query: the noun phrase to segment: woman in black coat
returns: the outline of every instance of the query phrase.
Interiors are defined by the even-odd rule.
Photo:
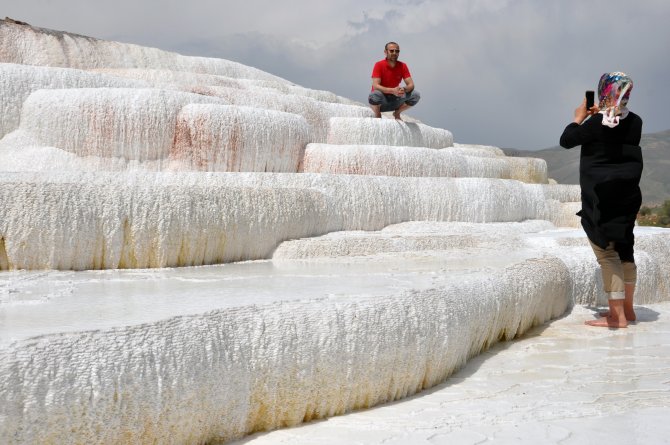
[[[633,253],[634,241],[633,229],[642,200],[639,186],[643,165],[640,143],[642,128],[642,119],[626,107],[634,83],[626,74],[619,72],[605,73],[601,78],[598,87],[599,103],[587,111],[585,99],[574,113],[574,121],[566,127],[560,139],[560,145],[567,149],[581,144],[580,167],[580,179],[582,208],[578,215],[602,270],[604,292],[608,295],[609,310],[601,314],[601,318],[585,322],[589,325],[616,328],[626,327],[629,321],[634,321],[633,296],[637,277]]]

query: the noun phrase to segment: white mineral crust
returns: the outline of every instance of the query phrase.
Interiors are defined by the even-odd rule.
[[[511,343],[500,343],[471,361],[444,384],[403,401],[278,431],[259,433],[235,443],[241,445],[350,445],[354,443],[368,445],[443,444],[472,445],[485,443],[498,444],[564,444],[576,445],[592,443],[627,444],[665,444],[670,430],[667,421],[670,392],[666,379],[670,371],[670,302],[638,307],[638,321],[634,327],[635,332],[575,328],[593,317],[592,309],[577,306],[567,315],[551,323],[533,329],[526,336]]]
[[[357,117],[373,117],[373,113],[369,107],[353,104],[336,103],[320,101],[305,95],[298,95],[281,92],[280,89],[261,87],[251,85],[243,88],[219,86],[199,86],[190,88],[190,91],[198,93],[222,98],[232,104],[287,112],[297,114],[304,117],[310,125],[310,142],[325,142],[327,138],[330,118],[338,116]]]
[[[297,172],[303,157],[304,149],[309,137],[309,127],[304,117],[294,114],[248,107],[191,104],[183,108],[178,117],[175,136],[170,158],[188,165],[188,170],[246,172],[250,171],[275,172]]]
[[[437,150],[429,148],[380,145],[351,145],[309,144],[306,149],[302,171],[316,173],[351,174],[386,176],[451,177],[482,177],[512,179],[530,183],[548,183],[546,162],[540,159],[531,158],[495,157],[482,157],[477,151],[471,156],[467,151],[447,149]]]
[[[343,117],[334,117],[330,119],[327,144],[350,145],[358,144],[369,145],[408,146],[416,147],[439,148],[449,147],[453,145],[453,135],[448,130],[430,127],[420,123],[412,123],[389,119],[366,119]]]
[[[12,24],[4,21],[0,26],[0,61],[10,63],[83,69],[127,68],[131,69],[142,68],[179,71],[217,75],[236,78],[287,82],[264,71],[232,61],[221,59],[186,56],[153,48],[117,42],[100,40],[68,33]]]
[[[80,156],[94,155],[111,158],[123,158],[127,160],[148,161],[167,158],[173,146],[178,115],[184,106],[193,103],[226,103],[221,99],[180,92],[152,89],[124,89],[91,88],[79,89],[37,90],[24,101],[19,130],[32,136],[36,145],[57,147]]]
[[[6,134],[18,128],[23,103],[32,92],[41,89],[86,88],[100,88],[109,87],[113,88],[148,87],[149,85],[142,81],[121,79],[115,77],[73,69],[30,66],[6,63],[0,63],[0,111],[0,138]]]
[[[351,175],[231,173],[149,173],[24,172],[20,173],[0,173],[0,228],[9,269],[74,269],[170,267],[267,258],[281,241],[342,230],[378,230],[390,224],[407,221],[449,221],[502,222],[544,219],[551,221],[564,204],[544,194],[556,186],[524,183],[511,180],[479,178],[403,178]]]

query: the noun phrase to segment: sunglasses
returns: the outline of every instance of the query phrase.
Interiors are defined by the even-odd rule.
[[[390,49],[386,51],[389,51],[387,52],[394,53],[398,53],[401,51],[398,49]]]

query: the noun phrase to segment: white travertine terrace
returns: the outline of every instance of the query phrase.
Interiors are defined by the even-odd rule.
[[[442,382],[455,370],[494,342],[516,338],[533,326],[558,317],[575,304],[595,304],[600,297],[600,273],[575,216],[580,207],[580,187],[552,183],[542,160],[507,157],[498,147],[454,143],[451,132],[419,123],[373,118],[369,107],[326,91],[312,90],[232,61],[183,56],[155,49],[41,29],[0,20],[0,437],[8,445],[32,443],[69,444],[215,443],[399,399]],[[670,293],[670,230],[637,228],[638,303],[665,301]]]
[[[497,147],[491,146],[478,145],[468,144],[454,143],[452,150],[472,156],[493,157],[501,156],[505,156],[503,150]]]
[[[544,255],[558,258],[568,266],[573,297],[576,304],[589,304],[597,300],[602,283],[599,271],[592,268],[592,255],[586,238],[572,231],[556,232],[556,227],[548,221],[536,220],[527,220],[523,222],[478,224],[463,222],[412,222],[390,225],[379,231],[354,231],[332,232],[322,236],[284,242],[273,253],[273,260],[289,260],[346,261],[352,257],[363,257],[401,254],[411,252],[467,252],[468,256],[487,255],[505,245],[515,245],[515,253],[507,252],[508,256],[518,255],[521,259],[544,250]],[[670,231],[651,230],[647,232],[638,232],[636,238],[637,264],[646,277],[638,283],[636,301],[643,304],[665,301],[670,290],[670,265],[662,259],[670,247]],[[478,261],[470,259],[473,270]],[[461,257],[459,261],[469,261]]]
[[[340,103],[324,102],[302,95],[296,95],[281,93],[276,89],[250,86],[243,90],[233,87],[208,86],[189,88],[191,92],[223,98],[231,104],[269,109],[301,115],[307,120],[311,128],[309,142],[326,142],[329,128],[329,121],[331,117],[344,116],[359,118],[366,117],[373,117],[372,109],[359,105],[351,105]]]
[[[309,134],[309,126],[303,117],[294,114],[256,108],[219,105],[200,105],[192,104],[184,107],[178,117],[176,132],[170,158],[191,166],[190,170],[243,172],[248,171],[279,172],[297,172]]]
[[[451,149],[438,150],[421,147],[396,147],[385,145],[351,145],[309,144],[306,148],[302,171],[317,173],[373,175],[390,176],[452,177],[485,177],[517,180],[530,183],[547,183],[547,163],[540,159],[531,158],[495,157],[481,157],[477,151],[473,157],[464,150],[455,151]]]
[[[132,69],[118,69],[96,69],[90,71],[116,77],[133,79],[145,82],[155,88],[166,88],[170,87],[178,89],[184,89],[206,85],[206,86],[229,87],[237,89],[241,89],[246,87],[245,83],[238,79],[224,76],[184,71],[176,71],[169,69],[142,69],[138,68]]]
[[[306,420],[331,416],[401,398],[438,383],[501,335],[510,339],[535,324],[560,315],[568,305],[568,271],[558,259],[525,261],[494,277],[452,282],[449,287],[407,292],[380,299],[363,295],[335,300],[326,298],[240,307],[108,330],[36,338],[2,353],[0,386],[5,420],[0,430],[13,443],[27,442],[76,443],[199,443],[237,438],[251,431],[294,425]],[[17,406],[17,398],[31,407],[24,411]],[[532,278],[539,274],[545,275],[540,283]]]
[[[11,24],[3,21],[1,32],[2,36],[0,43],[0,61],[17,64],[74,68],[86,70],[120,68],[184,71],[237,78],[248,79],[288,82],[278,77],[254,68],[235,62],[221,59],[186,56],[154,48],[103,40],[62,32]]]
[[[453,146],[453,135],[448,130],[430,127],[420,123],[411,123],[389,119],[376,120],[341,117],[332,117],[330,121],[330,129],[328,135],[327,143],[338,145],[353,145],[357,144],[368,145],[408,146],[432,148],[437,149]]]
[[[335,94],[331,92],[322,90],[316,90],[304,87],[288,82],[280,82],[276,80],[258,79],[242,79],[239,81],[249,87],[264,88],[281,91],[279,92],[286,94],[311,98],[320,102],[333,103],[361,106],[361,103]]]
[[[149,87],[147,83],[136,80],[128,80],[100,74],[90,73],[85,71],[67,68],[57,68],[21,65],[0,62],[0,108],[0,138],[10,132],[18,128],[22,105],[26,98],[35,91],[41,89],[86,88],[128,88]]]
[[[273,250],[284,240],[308,237],[341,230],[379,230],[391,224],[407,221],[467,221],[476,222],[521,221],[532,219],[552,220],[564,203],[545,197],[557,186],[529,184],[508,180],[479,178],[399,178],[391,181],[387,177],[302,174],[212,173],[205,176],[197,173],[83,173],[24,172],[0,175],[0,199],[3,204],[0,231],[3,235],[5,258],[9,269],[104,269],[190,266],[244,260],[269,258]],[[471,203],[471,196],[484,192],[489,199],[480,199],[475,207]]]
[[[33,136],[36,145],[57,147],[80,156],[99,156],[109,158],[123,158],[127,160],[148,161],[167,158],[173,147],[178,114],[187,104],[202,103],[226,104],[223,100],[188,93],[151,89],[124,89],[90,88],[73,90],[65,89],[39,90],[31,94],[24,102],[21,117],[20,130]]]
[[[184,71],[176,71],[169,69],[156,70],[152,69],[96,69],[91,71],[119,77],[144,81],[155,87],[163,88],[170,87],[181,89],[197,88],[204,92],[209,87],[227,87],[237,89],[253,89],[257,92],[262,90],[294,97],[305,97],[322,102],[335,103],[360,106],[360,104],[328,91],[316,90],[306,88],[292,84],[282,79],[272,80],[236,78],[219,75],[206,74]],[[236,91],[238,95],[244,92]]]

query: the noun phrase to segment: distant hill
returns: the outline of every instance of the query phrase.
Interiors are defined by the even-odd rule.
[[[660,132],[642,135],[641,144],[643,149],[644,167],[641,183],[644,204],[649,205],[662,203],[666,200],[670,200],[670,129]],[[579,147],[567,150],[559,146],[549,148],[537,151],[531,151],[512,149],[502,149],[509,156],[543,158],[547,163],[549,176],[559,183],[568,184],[579,184],[579,161],[580,151]]]

